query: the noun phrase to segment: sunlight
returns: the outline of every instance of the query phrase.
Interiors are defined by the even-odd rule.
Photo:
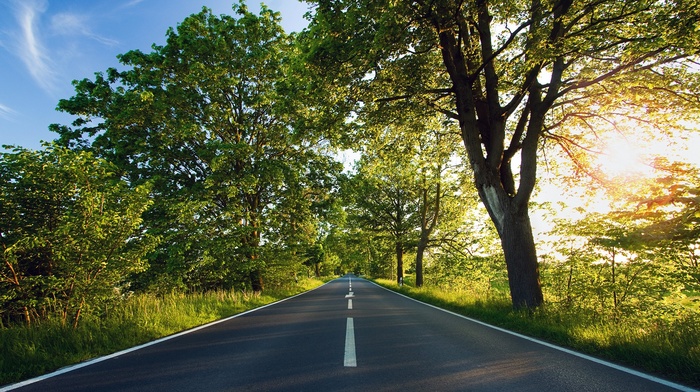
[[[643,146],[637,141],[633,141],[621,134],[615,133],[603,140],[601,152],[595,159],[594,166],[604,174],[608,178],[612,180],[634,177],[632,178],[649,177],[654,174],[654,169],[650,164],[652,156],[666,155],[664,153],[667,146],[663,146],[658,143],[647,143]]]

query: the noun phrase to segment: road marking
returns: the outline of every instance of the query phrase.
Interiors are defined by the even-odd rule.
[[[650,375],[619,365],[606,361],[559,346],[530,337],[471,318],[421,301],[407,296],[384,287],[374,282],[370,282],[376,286],[389,292],[421,304],[466,320],[528,341],[556,350],[617,370],[672,388],[685,392],[697,392],[697,390],[669,381]]]
[[[5,392],[19,388],[48,379],[76,370],[118,357],[186,335],[222,323],[227,322],[236,318],[270,307],[292,299],[308,293],[328,284],[328,282],[323,285],[313,289],[275,302],[242,312],[226,318],[222,319],[171,335],[140,345],[136,346],[74,365],[62,368],[54,372],[23,381],[14,384],[2,386],[0,392]]]
[[[348,299],[348,310],[352,310],[353,306],[352,299]]]
[[[347,318],[346,333],[345,343],[344,362],[344,367],[357,367],[356,355],[355,348],[354,325],[353,318]]]
[[[348,295],[345,296],[345,298],[350,298],[354,297],[354,292],[350,291],[348,294]]]

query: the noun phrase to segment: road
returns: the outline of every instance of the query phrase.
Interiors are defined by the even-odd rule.
[[[601,364],[434,308],[393,293],[364,280],[349,275],[331,282],[313,291],[213,325],[75,369],[65,369],[58,375],[24,385],[17,391],[403,391],[657,391],[690,390],[671,383],[662,383]]]

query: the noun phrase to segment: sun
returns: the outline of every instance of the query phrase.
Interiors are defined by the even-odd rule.
[[[666,147],[657,143],[639,140],[635,140],[618,133],[614,133],[601,140],[594,162],[594,167],[606,177],[611,180],[652,177],[655,173],[655,169],[652,165],[653,157],[663,155]]]

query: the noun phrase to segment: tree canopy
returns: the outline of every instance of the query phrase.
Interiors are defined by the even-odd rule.
[[[153,180],[157,207],[148,214],[150,224],[166,239],[154,261],[166,270],[177,270],[188,286],[203,288],[235,284],[245,276],[252,291],[262,291],[265,266],[273,260],[261,259],[261,246],[292,250],[294,243],[315,241],[317,226],[313,217],[322,214],[334,186],[334,175],[340,168],[325,152],[324,142],[293,127],[300,108],[287,77],[293,73],[291,58],[292,42],[279,25],[279,14],[263,7],[258,17],[241,4],[234,7],[235,16],[215,16],[207,9],[186,19],[168,32],[166,46],[154,46],[152,53],[132,51],[120,56],[124,71],[112,69],[76,83],[76,96],[58,103],[60,109],[78,116],[71,127],[54,127],[64,145],[86,148],[117,163],[131,181]]]
[[[321,0],[308,2],[318,5],[308,34],[312,42],[307,48],[310,58],[332,83],[347,87],[348,91],[369,87],[374,83],[390,83],[385,101],[404,99],[418,100],[458,122],[479,195],[499,233],[508,269],[513,304],[517,307],[535,307],[542,303],[537,257],[528,210],[537,177],[538,151],[544,141],[552,140],[564,146],[576,145],[576,132],[602,132],[595,120],[610,121],[610,116],[620,115],[632,121],[650,121],[639,117],[639,113],[654,116],[654,121],[677,120],[698,112],[698,73],[692,70],[697,55],[699,7],[695,1],[581,1],[485,1],[467,2],[447,0],[408,1]],[[362,111],[364,104],[358,103],[354,109]],[[575,126],[578,120],[588,127]]]
[[[320,275],[350,271],[398,279],[415,272],[415,285],[461,285],[463,290],[508,292],[514,308],[535,308],[546,300],[571,309],[577,301],[596,302],[587,309],[618,315],[652,307],[645,305],[695,288],[698,280],[698,168],[660,158],[648,163],[656,173],[642,181],[602,172],[615,163],[596,153],[612,147],[625,148],[615,137],[680,140],[700,117],[698,57],[700,7],[696,1],[589,1],[315,0],[308,29],[288,36],[280,26],[280,15],[265,7],[255,16],[241,1],[233,6],[233,15],[214,15],[206,8],[167,31],[165,45],[119,55],[120,65],[75,82],[75,96],[60,101],[57,108],[74,116],[72,125],[52,125],[58,143],[36,152],[19,149],[2,155],[0,173],[3,177],[0,227],[4,261],[0,296],[7,319],[33,322],[50,306],[75,323],[89,309],[97,309],[122,290],[163,292],[232,289],[259,293],[268,285],[283,284],[303,273]],[[536,199],[543,164],[571,171],[548,172],[562,190],[585,174],[594,180],[582,193],[586,198],[604,193],[615,200],[609,211],[597,212],[580,209],[578,219],[555,219],[554,244],[536,237],[530,215],[543,209]],[[336,162],[338,149],[350,149],[361,155],[352,168]]]
[[[59,313],[64,322],[69,320],[75,326],[83,313],[93,313],[128,288],[129,277],[148,268],[145,256],[155,246],[157,238],[143,230],[141,214],[151,205],[149,184],[131,187],[117,176],[115,166],[86,152],[75,152],[51,145],[40,151],[31,151],[18,148],[0,155],[0,241],[2,247],[3,263],[0,273],[0,314],[6,320],[22,319],[27,325],[53,312]]]

